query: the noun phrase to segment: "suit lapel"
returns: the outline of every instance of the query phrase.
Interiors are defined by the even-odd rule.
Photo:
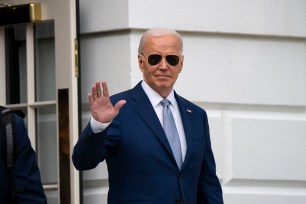
[[[187,165],[190,160],[192,149],[192,109],[188,107],[188,103],[186,100],[179,96],[175,93],[175,96],[179,107],[183,125],[185,134],[186,142],[187,147],[186,154],[181,170]]]
[[[141,82],[131,90],[131,99],[132,97],[131,103],[135,110],[138,114],[148,126],[155,135],[173,158],[174,160],[174,157],[170,146],[164,131],[157,116],[151,103],[141,86]]]

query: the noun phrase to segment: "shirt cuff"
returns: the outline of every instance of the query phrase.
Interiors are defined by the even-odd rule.
[[[93,133],[96,133],[104,131],[109,125],[111,122],[106,123],[102,123],[96,120],[92,117],[91,118],[90,122],[91,128]]]

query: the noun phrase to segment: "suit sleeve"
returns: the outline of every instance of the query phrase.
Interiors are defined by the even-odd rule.
[[[42,185],[39,168],[38,169],[35,153],[31,145],[25,125],[22,119],[16,116],[16,130],[17,134],[16,139],[16,158],[12,172],[12,177],[16,191],[17,196],[20,204],[27,203],[47,203],[46,199]]]
[[[120,136],[120,131],[121,131],[118,117],[113,120],[113,121],[107,128],[107,129],[101,132],[97,133],[93,133],[89,122],[81,134],[73,150],[72,160],[74,165],[77,170],[87,170],[95,168],[99,163],[103,161],[107,158],[107,154],[118,144]]]
[[[222,189],[218,178],[216,174],[216,168],[214,156],[212,151],[210,138],[208,121],[206,113],[205,114],[204,122],[205,134],[205,153],[203,161],[202,166],[199,182],[198,193],[198,203],[201,204],[205,203],[206,204],[223,204],[223,200]]]
[[[77,170],[87,170],[95,168],[100,162],[104,160],[106,155],[105,144],[105,137],[104,132],[94,134],[90,126],[90,122],[88,124],[82,132],[73,150],[72,159],[74,165]]]

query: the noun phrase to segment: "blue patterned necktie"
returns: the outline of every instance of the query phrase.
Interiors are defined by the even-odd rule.
[[[168,99],[164,99],[160,102],[163,108],[163,127],[168,140],[170,145],[177,164],[179,168],[181,168],[182,162],[182,156],[180,140],[178,133],[173,116],[170,109],[170,102]]]

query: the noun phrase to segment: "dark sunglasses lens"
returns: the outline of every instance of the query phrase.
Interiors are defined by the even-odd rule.
[[[179,63],[179,57],[175,55],[167,55],[166,58],[167,61],[170,65],[175,66]]]
[[[148,57],[148,61],[150,65],[157,65],[160,61],[162,57],[161,55],[151,55]]]

